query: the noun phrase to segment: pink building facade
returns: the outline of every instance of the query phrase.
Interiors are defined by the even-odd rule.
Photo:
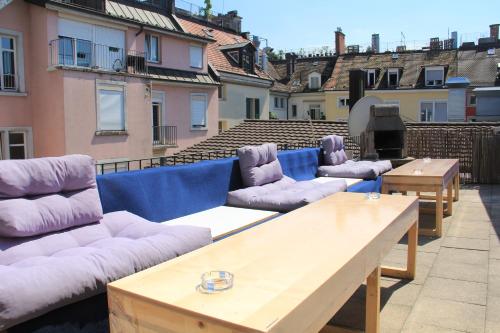
[[[85,1],[73,0],[68,3],[47,2],[34,4],[21,0],[15,0],[0,10],[0,77],[0,158],[5,159],[51,156],[78,153],[89,154],[99,161],[119,161],[169,155],[218,133],[218,84],[209,71],[206,47],[212,40],[187,33],[168,9],[170,2],[158,2],[164,6],[150,7],[141,3],[110,1]],[[95,8],[88,8],[89,2]]]

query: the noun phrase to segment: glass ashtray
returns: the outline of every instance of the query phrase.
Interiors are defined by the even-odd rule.
[[[368,192],[370,193],[366,193],[366,195],[367,199],[371,200],[375,200],[380,199],[381,196],[380,193],[376,192]]]
[[[201,276],[201,283],[198,287],[198,289],[201,293],[205,293],[209,294],[218,293],[231,289],[233,286],[234,275],[226,271],[213,271],[205,273]]]
[[[431,163],[432,159],[429,157],[427,157],[423,159],[423,162],[427,164]]]

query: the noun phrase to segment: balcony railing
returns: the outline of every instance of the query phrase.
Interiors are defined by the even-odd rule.
[[[50,66],[60,66],[82,68],[86,68],[94,70],[101,70],[117,72],[123,72],[131,74],[147,74],[148,70],[144,52],[130,50],[126,52],[121,48],[98,44],[85,40],[70,38],[61,38],[56,40],[52,40],[49,45],[50,51]]]
[[[18,80],[17,75],[13,74],[2,74],[4,75],[0,75],[0,91],[16,91],[18,87],[17,84],[18,84]]]
[[[177,146],[177,126],[157,126],[153,128],[153,147],[164,146]]]

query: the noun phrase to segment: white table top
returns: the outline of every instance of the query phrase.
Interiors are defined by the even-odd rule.
[[[203,227],[207,227],[211,229],[212,236],[214,240],[218,240],[227,236],[238,232],[271,218],[279,215],[278,212],[267,211],[238,208],[225,206],[221,206],[212,209],[164,222],[162,224],[171,225],[185,225]]]
[[[320,183],[322,183],[321,184],[330,182],[336,180],[345,180],[348,188],[363,181],[363,179],[348,178],[344,178],[326,177],[319,177],[312,180],[315,182]]]

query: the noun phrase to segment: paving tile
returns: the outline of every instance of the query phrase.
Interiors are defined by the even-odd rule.
[[[419,236],[417,252],[423,252],[438,253],[440,249],[443,238],[439,238],[424,236]],[[396,249],[403,250],[407,251],[407,239],[405,236],[394,248]]]
[[[364,330],[365,326],[365,300],[363,299],[351,297],[344,305],[335,315],[328,324],[336,326],[345,327],[361,330]]]
[[[393,304],[386,304],[381,310],[381,315],[380,319],[381,327],[381,332],[401,332],[406,321],[413,307],[403,305]]]
[[[490,247],[490,240],[482,239],[469,238],[457,237],[452,237],[448,236],[442,242],[441,246],[449,248],[466,249],[477,250],[488,251]]]
[[[414,328],[416,323],[451,329],[459,331],[474,332],[484,332],[486,307],[484,306],[427,297],[420,297],[417,301],[409,317],[405,326],[405,331],[410,332],[423,332]],[[426,330],[429,332],[436,332],[431,330]]]
[[[435,263],[431,270],[429,274],[431,276],[452,279],[475,282],[489,283],[488,276],[488,270],[487,265],[477,265],[453,262],[451,261],[442,260]]]
[[[447,279],[436,277],[429,277],[424,284],[422,291],[422,296],[427,297],[436,298],[454,301],[486,306],[487,302],[487,284],[460,280]]]
[[[496,333],[500,332],[500,323],[498,322],[496,322],[486,321],[485,329],[485,333]]]
[[[500,260],[500,246],[497,246],[490,248],[489,256],[490,254],[490,259],[493,259]],[[491,245],[491,241],[490,239],[490,243]],[[494,237],[496,236],[491,236]]]
[[[489,239],[490,231],[490,225],[486,224],[479,224],[473,225],[467,224],[462,224],[458,222],[453,224],[445,234],[446,236],[453,237],[473,238],[482,239]]]
[[[500,260],[494,260],[494,259],[489,261],[488,285],[488,296],[493,296],[500,297]]]
[[[493,296],[489,296],[487,299],[486,321],[495,322],[499,324],[500,324],[500,297]]]
[[[411,322],[413,323],[407,323],[403,329],[402,333],[462,333],[466,331],[462,331],[446,328],[430,325],[420,323],[416,322]]]
[[[488,252],[484,251],[450,248],[442,247],[436,261],[445,261],[475,265],[487,266],[489,258],[488,257]]]
[[[422,285],[419,285],[403,280],[383,277],[381,280],[381,304],[393,304],[400,305],[411,306],[415,303],[420,292],[422,288]]]
[[[417,263],[416,278],[409,283],[422,285],[424,283],[437,256],[437,253],[423,252],[417,252]],[[405,267],[407,262],[407,254],[406,250],[393,249],[386,258],[383,259],[382,265],[386,266],[397,267]]]

